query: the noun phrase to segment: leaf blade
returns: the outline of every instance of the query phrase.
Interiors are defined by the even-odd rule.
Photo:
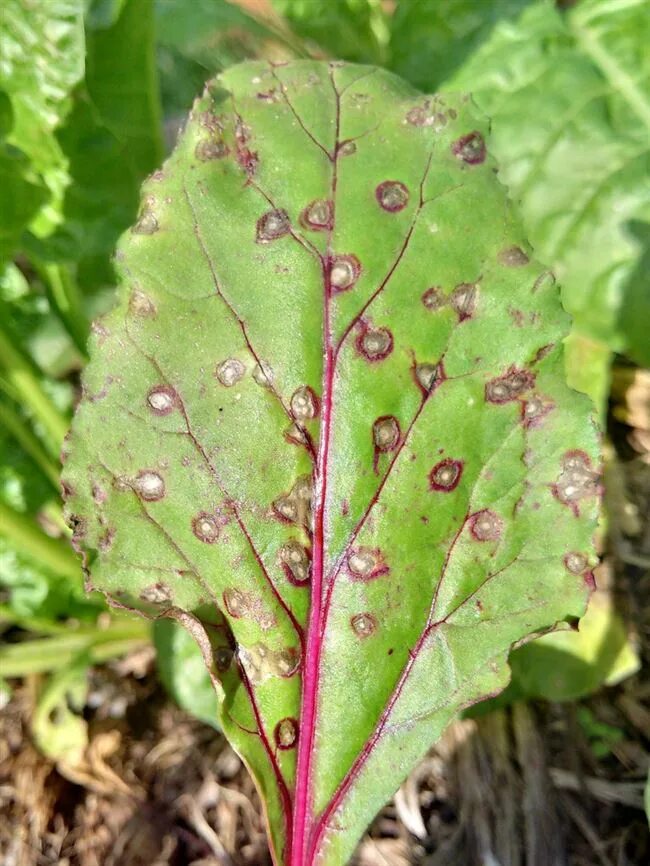
[[[236,66],[207,88],[169,162],[145,186],[141,216],[118,250],[122,287],[116,309],[97,325],[65,476],[77,545],[98,553],[92,580],[123,604],[180,618],[197,636],[221,697],[221,725],[252,771],[267,807],[276,861],[294,866],[344,863],[371,816],[450,718],[463,706],[506,685],[508,648],[527,634],[584,611],[596,504],[598,452],[587,400],[569,391],[562,381],[560,339],[568,327],[552,277],[534,261],[485,151],[484,121],[464,96],[422,98],[397,78],[374,68],[303,62],[276,67],[260,63]]]

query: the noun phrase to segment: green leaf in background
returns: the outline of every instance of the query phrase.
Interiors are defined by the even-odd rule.
[[[220,725],[251,769],[266,805],[276,860],[286,866],[337,866],[346,862],[367,823],[460,709],[506,686],[508,649],[525,636],[584,613],[598,496],[598,447],[589,400],[565,387],[561,343],[569,325],[552,275],[534,260],[507,195],[496,179],[483,118],[465,95],[426,97],[379,68],[312,62],[258,63],[235,66],[210,85],[195,105],[173,155],[145,184],[139,218],[118,247],[116,262],[121,279],[117,305],[96,330],[64,469],[67,510],[78,546],[93,556],[92,583],[122,604],[182,621],[198,640],[219,693]]]
[[[390,21],[390,68],[423,90],[436,88],[453,74],[455,70],[470,58],[474,53],[489,37],[496,23],[502,20],[510,20],[521,12],[533,0],[434,0],[397,0],[395,11]]]
[[[187,629],[170,618],[157,619],[153,624],[153,636],[157,657],[157,667],[159,678],[171,696],[181,708],[200,720],[218,729],[218,698],[199,647]]]
[[[4,0],[2,7],[2,29],[0,35],[0,90],[10,98],[13,117],[12,127],[6,141],[16,147],[28,158],[34,171],[41,175],[53,200],[53,210],[43,215],[42,231],[46,231],[57,221],[56,208],[66,184],[65,162],[52,133],[69,112],[71,91],[84,75],[84,57],[83,0]],[[0,222],[3,218],[3,207],[0,211]]]
[[[388,18],[381,0],[272,0],[273,7],[287,20],[293,31],[302,37],[312,41],[317,52],[324,49],[333,57],[353,61],[384,63],[389,36]]]
[[[75,91],[73,108],[66,123],[57,133],[59,143],[69,163],[70,182],[63,204],[63,223],[58,232],[49,238],[45,249],[33,248],[33,254],[75,262],[77,281],[86,293],[112,282],[112,271],[109,262],[117,237],[133,219],[137,208],[137,190],[144,177],[152,171],[162,158],[162,121],[155,65],[153,0],[126,0],[115,9],[121,14],[110,26],[87,31],[87,69],[84,85]]]
[[[582,339],[604,346],[604,352],[621,351],[643,360],[648,354],[647,323],[650,318],[650,294],[645,276],[644,328],[629,333],[622,328],[630,281],[644,249],[629,224],[634,220],[650,222],[650,52],[650,17],[646,0],[582,0],[562,12],[551,2],[535,2],[514,21],[498,23],[490,38],[445,86],[471,89],[477,102],[492,118],[494,151],[501,164],[500,175],[519,204],[537,255],[552,266],[562,286],[565,306],[574,318],[574,344]],[[603,382],[592,382],[582,373],[579,344],[574,364],[569,357],[569,370],[575,383],[602,398]]]
[[[40,694],[31,719],[32,734],[39,749],[52,760],[75,766],[80,762],[88,742],[88,734],[87,725],[81,714],[85,704],[88,688],[88,669],[91,662],[85,653],[81,653],[49,678]]]
[[[265,57],[277,61],[292,58],[295,53],[290,47],[296,40],[281,24],[280,19],[261,21],[249,15],[239,6],[225,0],[193,0],[189,3],[184,0],[156,0],[155,6],[158,55],[163,101],[167,115],[173,119],[178,113],[184,117],[197,93],[201,90],[206,80],[230,65],[249,58]]]
[[[638,654],[628,638],[626,625],[607,595],[597,592],[591,598],[588,609],[577,630],[566,630],[541,637],[514,652],[510,659],[512,671],[512,692],[514,697],[542,698],[553,701],[574,700],[592,693],[603,685],[613,685],[637,672],[640,666]]]

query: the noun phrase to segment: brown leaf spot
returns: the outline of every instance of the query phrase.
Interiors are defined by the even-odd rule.
[[[396,417],[391,415],[378,417],[374,422],[372,432],[374,445],[377,450],[384,453],[394,451],[399,443],[401,433],[399,423]]]
[[[140,498],[145,501],[157,501],[162,499],[165,495],[165,484],[163,479],[159,473],[153,470],[146,469],[139,472],[133,482],[133,488]]]
[[[192,519],[192,530],[197,539],[205,543],[212,544],[218,539],[223,521],[218,519],[215,515],[207,512],[201,512]]]
[[[425,308],[431,311],[435,311],[440,309],[445,305],[447,301],[446,297],[442,291],[442,287],[438,286],[432,286],[423,293],[421,297],[421,301]]]
[[[297,720],[291,717],[287,717],[278,722],[274,730],[274,739],[277,747],[282,750],[289,750],[296,746],[298,738],[298,725]]]
[[[339,255],[332,257],[329,263],[329,280],[331,288],[335,292],[341,292],[351,289],[357,281],[361,272],[361,265],[356,255]]]
[[[238,383],[245,375],[246,369],[242,361],[236,358],[229,358],[218,364],[215,370],[215,375],[219,382],[225,387],[231,387]]]
[[[552,492],[556,499],[571,508],[575,515],[579,517],[579,501],[584,498],[594,497],[600,494],[599,476],[593,469],[590,458],[585,452],[578,450],[567,451],[563,458],[561,471],[556,482],[551,487]]]
[[[416,382],[425,395],[428,396],[433,393],[446,378],[442,361],[438,364],[424,363],[414,365],[414,374]]]
[[[436,464],[431,470],[429,474],[429,484],[431,490],[447,492],[453,491],[458,485],[462,476],[463,466],[463,461],[447,458]]]
[[[363,547],[359,547],[350,551],[347,557],[347,562],[348,570],[353,579],[361,581],[368,581],[384,575],[389,572],[389,568],[384,559],[380,549],[376,548]]]
[[[451,146],[452,152],[457,158],[469,165],[477,165],[483,163],[486,157],[486,147],[484,139],[481,133],[476,130],[454,141]]]
[[[378,625],[376,618],[370,613],[365,612],[353,616],[350,621],[352,628],[357,636],[363,640],[376,632]]]
[[[163,416],[171,414],[176,406],[178,401],[178,395],[174,388],[164,385],[159,385],[151,388],[147,395],[147,405],[154,415]]]
[[[288,579],[293,585],[299,586],[303,586],[310,580],[310,558],[306,549],[298,542],[294,540],[289,540],[280,548],[279,555],[280,561]]]
[[[504,523],[501,517],[494,512],[488,509],[484,509],[472,515],[469,519],[469,524],[470,532],[474,539],[481,542],[494,541],[498,540],[501,536],[504,527]]]
[[[555,408],[555,404],[549,400],[545,400],[537,394],[533,394],[529,399],[521,401],[521,417],[523,426],[528,429],[540,426],[543,419],[547,415]]]
[[[332,201],[325,199],[318,199],[313,201],[305,207],[300,216],[300,224],[306,229],[316,231],[327,231],[333,228],[333,205]]]
[[[170,588],[166,583],[158,582],[143,589],[140,594],[140,599],[145,602],[153,604],[162,604],[170,602],[172,598],[172,593]]]
[[[534,386],[535,382],[535,376],[530,371],[523,369],[519,369],[512,366],[504,375],[495,378],[486,383],[485,390],[485,397],[486,401],[497,404],[503,404],[517,399],[520,395]]]
[[[383,360],[390,355],[393,349],[393,338],[390,330],[384,327],[374,328],[362,323],[361,328],[356,338],[355,345],[358,352],[370,362],[377,362]]]
[[[221,140],[212,138],[207,138],[198,142],[195,149],[195,157],[201,161],[208,161],[225,158],[229,153],[229,149],[225,142]]]
[[[272,390],[274,378],[274,372],[271,366],[264,360],[260,359],[259,363],[256,364],[253,371],[253,380],[260,386]]]
[[[584,554],[576,552],[570,552],[564,556],[563,562],[568,571],[576,575],[580,575],[588,568],[588,559]]]
[[[478,292],[478,288],[477,284],[471,283],[461,283],[455,287],[451,294],[450,299],[451,305],[457,314],[460,323],[470,318],[475,311]]]
[[[155,317],[157,310],[153,300],[145,293],[135,288],[131,293],[129,300],[129,310],[132,315],[139,317]]]
[[[222,595],[224,605],[227,612],[231,617],[238,619],[248,615],[249,611],[249,601],[247,595],[238,589],[233,587],[226,588]]]
[[[282,209],[274,209],[264,214],[257,222],[256,231],[256,239],[258,243],[268,243],[286,235],[290,232],[291,227],[289,217],[286,211]]]
[[[320,407],[320,401],[311,387],[304,385],[298,388],[292,395],[290,403],[293,416],[299,421],[304,421],[317,417]]]
[[[527,254],[518,246],[511,246],[500,251],[498,258],[500,263],[508,267],[522,267],[528,265],[530,260]]]
[[[136,223],[132,228],[132,233],[142,235],[151,235],[159,230],[159,224],[157,219],[153,212],[147,208],[141,211]]]
[[[377,200],[381,208],[388,212],[393,213],[403,210],[407,206],[409,199],[409,190],[402,182],[393,180],[382,181],[376,188],[375,195]]]

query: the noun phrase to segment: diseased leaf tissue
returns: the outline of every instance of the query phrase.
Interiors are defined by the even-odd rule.
[[[83,398],[68,443],[64,482],[77,544],[92,560],[91,581],[120,604],[184,621],[200,641],[221,696],[221,724],[255,776],[266,806],[276,862],[285,866],[344,864],[368,822],[459,709],[503,688],[508,678],[507,653],[514,641],[583,612],[591,584],[592,540],[599,488],[597,443],[587,399],[567,389],[562,377],[561,341],[568,327],[553,276],[534,260],[490,158],[485,122],[464,95],[424,97],[385,71],[352,65],[300,62],[276,67],[254,62],[235,67],[206,88],[168,162],[145,183],[141,216],[116,253],[121,285],[115,311],[96,324]]]

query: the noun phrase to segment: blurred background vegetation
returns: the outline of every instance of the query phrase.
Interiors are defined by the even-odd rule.
[[[92,743],[89,721],[96,706],[97,671],[137,671],[127,660],[145,658],[143,677],[154,669],[171,696],[189,712],[213,725],[215,700],[192,640],[169,621],[149,624],[109,609],[102,598],[84,594],[81,569],[62,518],[58,479],[60,450],[78,392],[91,322],[111,305],[114,281],[111,257],[118,236],[136,219],[140,182],[162,162],[204,81],[226,66],[250,57],[278,62],[298,57],[334,58],[384,65],[423,90],[466,89],[492,120],[492,149],[500,165],[500,177],[519,207],[538,257],[554,269],[574,325],[566,346],[569,383],[593,396],[602,419],[606,491],[597,592],[580,631],[544,637],[512,653],[513,682],[506,694],[478,711],[496,713],[521,698],[566,703],[578,737],[593,757],[591,773],[636,784],[624,806],[640,810],[650,734],[649,684],[641,665],[649,651],[650,576],[650,53],[650,9],[646,0],[234,0],[3,0],[0,16],[0,705],[10,708],[17,695],[30,694],[22,724],[26,735],[66,778],[78,779]],[[596,857],[604,863],[642,863],[633,859],[610,860],[605,848]]]

